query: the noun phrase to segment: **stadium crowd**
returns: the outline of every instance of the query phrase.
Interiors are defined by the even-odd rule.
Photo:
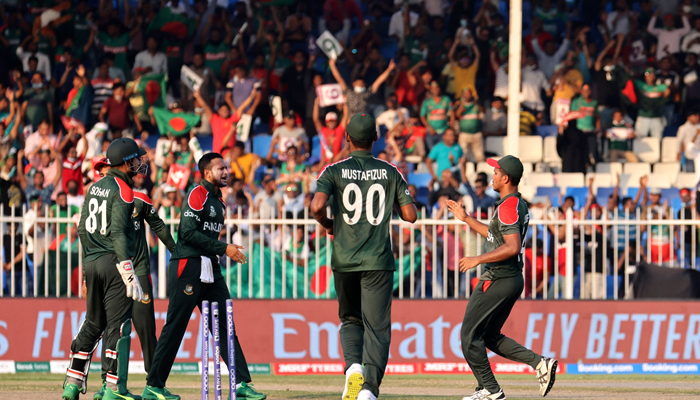
[[[488,137],[505,136],[509,68],[521,68],[520,136],[538,135],[546,127],[554,127],[561,172],[592,172],[600,162],[638,162],[631,143],[634,138],[678,136],[677,160],[685,173],[694,171],[694,144],[700,145],[700,63],[700,7],[695,0],[620,0],[524,1],[522,66],[508,65],[508,1],[485,0],[344,0],[128,1],[79,0],[5,0],[0,9],[0,200],[6,217],[27,206],[23,225],[7,224],[3,231],[3,263],[6,293],[11,269],[20,278],[25,255],[41,279],[52,261],[42,259],[45,245],[55,252],[78,252],[75,226],[66,222],[47,228],[32,221],[44,215],[68,217],[79,213],[84,193],[99,176],[100,161],[112,139],[131,136],[148,151],[150,173],[135,178],[135,189],[152,197],[155,209],[165,208],[166,218],[177,218],[184,195],[202,179],[195,166],[203,151],[221,152],[231,169],[225,200],[233,217],[266,219],[304,217],[314,191],[316,174],[326,165],[347,157],[343,131],[351,114],[367,112],[376,118],[379,136],[374,155],[395,164],[405,174],[430,173],[430,181],[409,186],[423,217],[449,218],[446,199],[462,201],[469,211],[487,217],[498,199],[485,172],[468,177],[467,166],[491,156],[483,144]],[[560,208],[543,216],[562,220],[568,207],[577,209],[576,218],[599,218],[606,211],[613,219],[620,204],[634,217],[639,206],[642,218],[690,218],[695,188],[680,190],[681,208],[672,210],[642,176],[636,198],[622,197],[618,185],[605,204],[598,204],[592,188],[584,203],[562,198]],[[674,240],[666,227],[652,227],[648,240],[664,242],[663,264],[688,265],[692,229],[676,230]],[[551,265],[566,236],[562,229],[557,246],[536,245],[525,253],[527,274],[536,268],[536,296],[544,291],[543,271],[562,270],[562,253],[557,266]],[[635,224],[610,228],[608,261],[596,250],[586,250],[585,274],[605,274],[623,265],[611,256],[615,247],[623,257],[635,248],[621,238],[611,239],[613,229],[637,229]],[[454,246],[459,241],[459,252],[477,252],[475,239],[468,250],[462,244],[463,230],[438,228],[436,272],[442,281],[443,250],[448,252],[447,271],[455,271]],[[315,249],[305,238],[303,227],[283,244],[274,230],[264,243],[303,263]],[[342,93],[341,103],[322,107],[321,85],[338,84]],[[409,227],[395,231],[395,254],[411,254]],[[327,30],[342,46],[329,56],[315,41]],[[198,90],[180,78],[183,65],[201,81]],[[602,239],[602,227],[586,227],[583,240]],[[676,255],[680,241],[687,243],[680,261]],[[658,251],[640,257],[659,258]],[[550,254],[546,267],[542,251]]]

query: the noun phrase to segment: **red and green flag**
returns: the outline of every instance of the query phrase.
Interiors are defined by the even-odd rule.
[[[139,80],[139,82],[135,92],[142,94],[144,100],[145,112],[147,112],[150,107],[165,107],[166,87],[166,75],[163,73],[153,73],[142,76]]]
[[[157,125],[161,135],[166,135],[171,134],[174,136],[181,136],[189,133],[191,129],[195,127],[200,121],[200,116],[194,114],[184,113],[173,113],[163,108],[154,107],[153,112]]]
[[[173,35],[180,39],[183,39],[194,34],[196,26],[196,22],[192,19],[183,14],[173,13],[168,7],[162,7],[159,11],[149,25],[147,29],[147,33],[155,31]]]
[[[66,102],[66,106],[65,114],[70,116],[72,112],[78,108],[81,98],[85,90],[85,86],[80,88],[73,88],[69,93]]]

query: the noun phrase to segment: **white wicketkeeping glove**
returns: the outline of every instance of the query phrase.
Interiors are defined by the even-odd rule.
[[[136,301],[141,301],[143,298],[143,293],[142,288],[138,279],[133,270],[133,265],[130,259],[125,261],[123,261],[116,265],[126,287],[126,295]]]

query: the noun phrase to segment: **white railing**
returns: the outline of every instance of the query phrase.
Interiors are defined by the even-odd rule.
[[[633,219],[627,214],[602,215],[602,219],[574,219],[575,212],[569,211],[564,219],[538,217],[530,220],[530,232],[522,255],[533,268],[523,268],[526,286],[522,298],[631,298],[631,266],[641,261],[643,252],[648,263],[697,269],[697,222],[694,208],[690,220],[642,220],[639,209]],[[227,242],[243,245],[249,261],[246,265],[238,265],[223,257],[221,267],[233,296],[240,298],[333,298],[331,263],[331,240],[307,214],[298,219],[245,219],[240,207],[235,213],[229,209],[221,239]],[[0,277],[0,296],[23,297],[82,297],[82,260],[75,216],[49,218],[49,207],[44,207],[43,216],[34,218],[30,225],[26,209],[13,209],[6,217],[0,205],[0,235],[3,239],[3,267],[10,266]],[[485,240],[459,220],[421,218],[413,225],[396,219],[392,221],[392,244],[397,260],[395,295],[399,298],[469,298],[472,278],[479,278],[483,272],[482,265],[466,273],[458,272],[458,260],[465,256],[475,256],[483,253]],[[167,262],[169,255],[162,242],[158,247],[156,274],[152,274],[156,298],[167,298]],[[643,229],[666,233],[667,243],[652,244],[649,233],[641,233]],[[165,219],[165,210],[161,209],[160,214],[175,236],[179,219]],[[292,251],[298,226],[303,228],[300,251]],[[18,252],[17,245],[21,245],[21,262],[13,263],[6,253],[13,255]],[[683,240],[682,228],[690,229],[691,243]],[[591,235],[589,242],[583,239],[590,230],[598,230],[601,236]],[[599,276],[584,273],[585,269],[601,271]],[[28,240],[33,241],[34,247],[31,255],[27,251]],[[618,280],[624,281],[624,297],[619,291]],[[602,258],[592,253],[602,244]],[[618,239],[624,239],[625,251],[618,248]],[[632,260],[628,249],[631,242],[635,242]],[[33,227],[32,235],[24,235],[25,228]],[[594,278],[604,280],[599,286],[591,283]],[[6,243],[5,234],[18,238]],[[617,226],[626,226],[621,237]],[[670,248],[670,257],[664,254],[664,248]],[[649,259],[655,250],[658,259]],[[608,288],[609,278],[614,287]],[[56,235],[65,231],[65,236]]]

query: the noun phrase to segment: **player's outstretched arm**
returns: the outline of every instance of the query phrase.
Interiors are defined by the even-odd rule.
[[[461,272],[466,272],[470,269],[474,268],[480,264],[490,263],[503,261],[519,254],[522,250],[519,232],[503,236],[505,243],[494,250],[475,257],[465,257],[459,260],[459,268]]]
[[[318,192],[314,196],[311,206],[311,210],[312,216],[316,219],[318,223],[324,227],[332,235],[333,223],[333,219],[327,217],[326,208],[327,202],[329,197],[326,193]]]
[[[169,251],[173,252],[175,248],[175,242],[170,232],[170,229],[158,215],[155,210],[152,206],[147,206],[149,207],[145,207],[145,219],[151,228],[151,229],[163,243]]]
[[[488,233],[488,225],[480,222],[476,219],[470,216],[468,216],[463,206],[451,200],[447,200],[447,206],[450,212],[454,214],[456,218],[468,224],[472,230],[476,231],[479,234],[484,237],[487,237]]]

